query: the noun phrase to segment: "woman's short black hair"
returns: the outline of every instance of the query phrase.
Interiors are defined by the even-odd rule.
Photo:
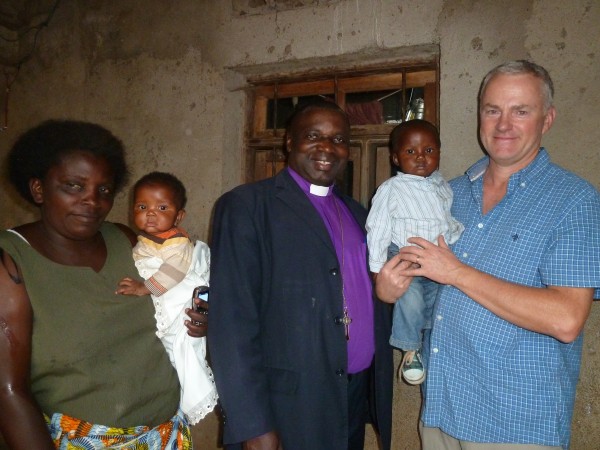
[[[181,210],[185,208],[187,202],[186,189],[182,182],[175,176],[169,173],[156,171],[147,174],[140,178],[135,184],[133,189],[134,193],[142,186],[159,185],[167,188],[172,191],[175,203],[178,209]]]
[[[62,157],[73,151],[78,150],[88,151],[96,157],[105,158],[114,173],[114,193],[118,192],[126,183],[128,174],[123,143],[109,131],[100,125],[88,122],[69,120],[48,120],[28,130],[19,137],[8,154],[8,161],[9,179],[23,198],[34,204],[30,191],[29,182],[32,178],[44,179],[50,169],[60,163]]]

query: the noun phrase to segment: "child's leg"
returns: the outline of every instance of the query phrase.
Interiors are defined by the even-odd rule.
[[[434,320],[433,316],[435,312],[437,297],[440,286],[439,284],[427,278],[421,278],[421,285],[423,290],[424,312],[424,318],[423,329],[431,329],[433,326]]]
[[[423,337],[421,349],[421,357],[424,368],[427,369],[429,358],[429,348],[431,329],[436,320],[434,316],[437,303],[437,295],[440,288],[439,284],[426,278],[424,278],[422,283],[424,292],[425,312],[425,320],[422,337]]]
[[[423,292],[422,277],[415,277],[412,281],[404,295],[395,303],[393,311],[393,318],[392,333],[390,339],[390,344],[395,347],[404,350],[420,350],[422,343],[422,332],[427,320],[426,315],[427,306],[424,300]]]

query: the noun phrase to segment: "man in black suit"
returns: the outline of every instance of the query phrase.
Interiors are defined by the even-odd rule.
[[[372,421],[378,431],[383,450],[390,448],[393,364],[391,348],[388,344],[390,329],[390,309],[374,297],[367,267],[367,252],[364,225],[367,213],[363,207],[334,188],[335,177],[343,171],[348,158],[350,127],[346,114],[336,104],[323,101],[298,108],[289,121],[286,140],[289,166],[273,178],[238,187],[222,196],[216,206],[213,228],[209,344],[215,378],[225,417],[224,443],[240,445],[247,449],[324,450],[363,449],[366,421]]]

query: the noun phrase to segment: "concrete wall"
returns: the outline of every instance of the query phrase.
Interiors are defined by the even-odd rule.
[[[133,180],[148,171],[158,169],[178,173],[190,191],[187,217],[184,224],[197,239],[207,239],[212,204],[222,192],[242,182],[242,138],[246,104],[243,89],[243,66],[296,63],[304,58],[321,58],[333,64],[344,55],[365,52],[375,56],[387,49],[426,44],[439,44],[441,78],[440,117],[443,148],[442,170],[447,177],[456,176],[481,155],[476,133],[476,91],[486,70],[508,59],[531,58],[547,67],[555,81],[558,118],[544,141],[555,161],[600,186],[599,126],[600,84],[600,0],[480,0],[409,0],[265,1],[158,0],[106,2],[99,0],[62,0],[49,26],[40,33],[39,45],[32,58],[23,65],[10,91],[8,129],[0,133],[0,155],[2,159],[18,134],[43,119],[65,117],[99,122],[114,131],[127,145]],[[600,448],[600,384],[594,376],[600,369],[600,305],[594,305],[586,330],[583,364],[574,420],[572,450]],[[420,403],[418,389],[398,382],[395,394],[395,449],[417,449],[416,420]],[[2,180],[0,227],[4,228],[36,218],[34,210],[20,202]],[[213,415],[195,428],[196,448],[216,448],[218,422]],[[110,220],[128,222],[128,192],[119,195]],[[368,448],[376,448],[371,433]]]

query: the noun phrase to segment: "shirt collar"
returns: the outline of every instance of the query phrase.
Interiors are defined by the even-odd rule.
[[[322,186],[309,183],[309,182],[288,166],[287,169],[291,176],[305,193],[320,197],[325,197],[331,195],[333,191],[333,185],[329,186]]]
[[[439,170],[436,170],[427,177],[416,175],[406,174],[402,172],[397,172],[396,176],[401,177],[412,182],[420,184],[430,184],[437,185],[441,184],[444,180]]]
[[[539,173],[544,171],[546,167],[550,162],[549,156],[545,148],[541,147],[538,153],[533,161],[521,170],[511,175],[510,180],[521,183],[526,182],[528,179],[536,177]],[[474,182],[483,176],[489,164],[489,157],[486,156],[478,161],[469,168],[466,173],[470,181]]]

